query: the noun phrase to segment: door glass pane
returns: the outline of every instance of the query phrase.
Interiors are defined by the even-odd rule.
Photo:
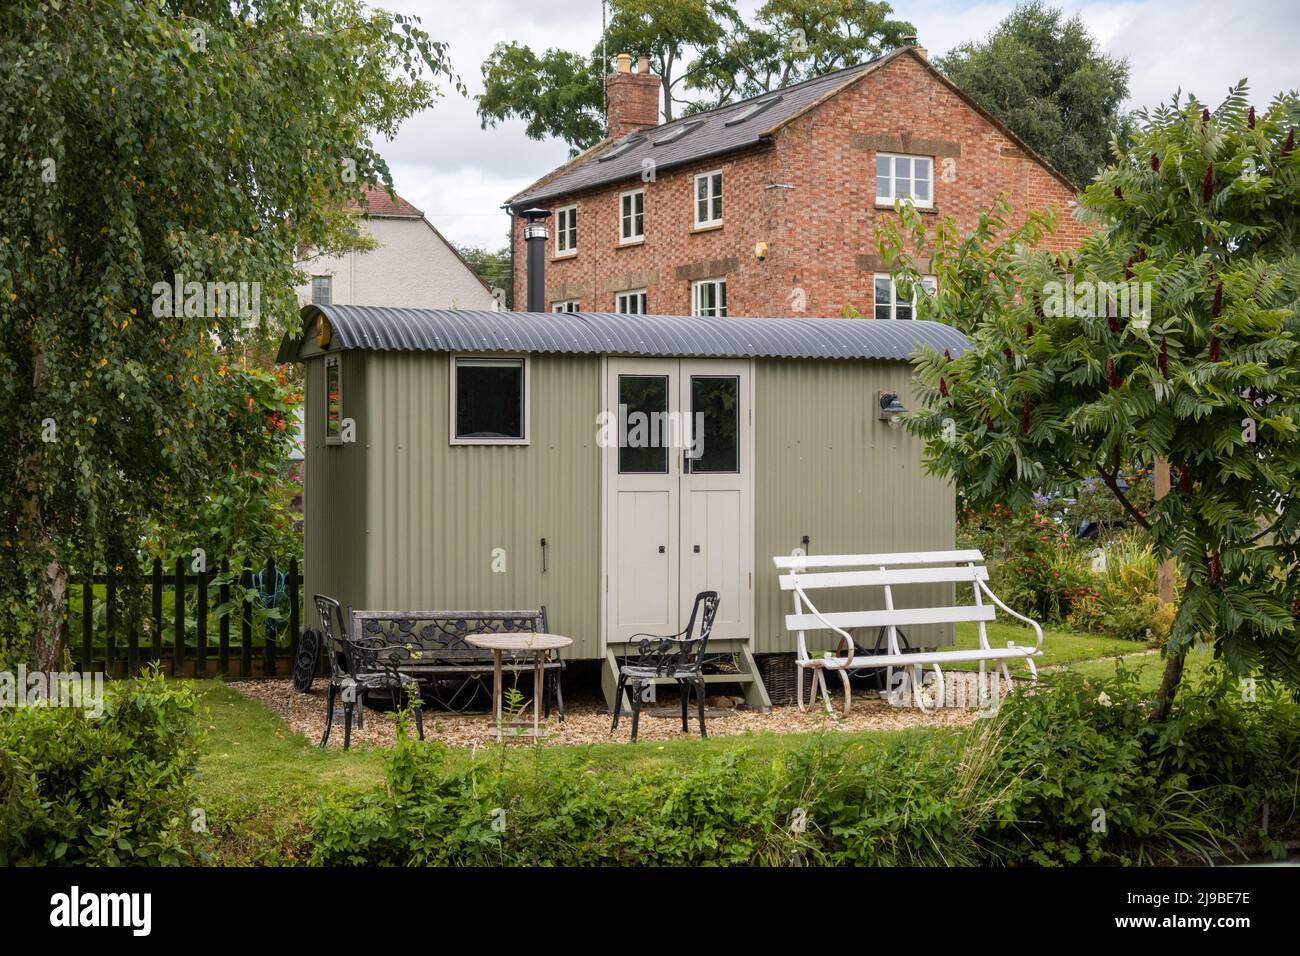
[[[618,387],[619,409],[619,472],[625,474],[666,474],[668,470],[667,426],[668,398],[668,378],[664,376],[646,376],[620,375]]]
[[[699,456],[688,460],[689,471],[694,474],[739,472],[738,417],[739,380],[734,376],[691,376],[692,437],[697,444],[690,452]]]

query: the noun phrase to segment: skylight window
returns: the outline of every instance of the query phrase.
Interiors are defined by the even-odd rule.
[[[623,155],[636,146],[640,145],[645,141],[645,137],[640,135],[631,137],[600,156],[597,161],[604,162],[618,157]]]
[[[782,96],[777,96],[755,102],[733,117],[725,121],[724,125],[729,127],[743,123],[766,110],[781,101]]]
[[[669,131],[662,137],[654,141],[653,145],[657,146],[666,145],[676,141],[703,125],[703,121],[696,121],[680,125]]]

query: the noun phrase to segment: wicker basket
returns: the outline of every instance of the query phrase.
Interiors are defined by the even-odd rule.
[[[796,671],[795,656],[791,654],[775,654],[765,656],[760,663],[760,672],[770,700],[773,706],[783,706],[796,704]]]

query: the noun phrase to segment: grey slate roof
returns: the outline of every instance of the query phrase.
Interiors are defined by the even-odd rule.
[[[606,354],[636,356],[908,360],[923,344],[959,356],[969,344],[964,334],[949,326],[929,321],[813,318],[723,318],[595,313],[541,313],[414,309],[339,305],[308,305],[301,310],[304,333],[308,335],[317,316],[323,316],[330,322],[335,346],[342,349]],[[297,361],[301,337],[288,335],[282,344],[277,362]]]
[[[507,205],[515,210],[599,185],[641,176],[645,159],[652,159],[658,170],[759,144],[773,129],[833,92],[903,52],[905,47],[877,59],[710,111],[680,118],[659,126],[627,134],[572,168],[549,180],[545,180],[509,201]],[[771,104],[746,119],[739,116],[757,104]],[[681,137],[668,142],[675,132],[699,124]],[[629,147],[612,159],[612,154],[625,144]]]

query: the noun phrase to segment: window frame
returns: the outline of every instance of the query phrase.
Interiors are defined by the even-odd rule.
[[[486,445],[525,446],[531,444],[531,378],[529,356],[524,353],[462,353],[449,354],[449,446],[482,446]],[[463,359],[519,360],[521,364],[522,388],[522,416],[521,420],[522,438],[462,438],[457,436],[457,395],[458,361]]]
[[[644,242],[645,236],[645,221],[646,191],[643,187],[621,192],[618,199],[619,207],[619,245],[634,245]],[[634,198],[638,196],[641,200],[641,209],[639,215],[641,222],[640,232],[625,236],[625,224],[630,221],[634,224],[639,214],[635,211]],[[633,198],[633,209],[630,215],[624,213],[624,201]]]
[[[891,273],[874,273],[872,279],[872,318],[882,321],[897,320],[898,294],[898,284],[894,277]],[[879,319],[877,312],[878,304],[876,300],[876,283],[884,279],[890,283],[891,296],[888,304],[890,313],[888,319]],[[912,316],[901,321],[915,320],[918,298],[921,289],[929,289],[932,293],[937,291],[937,276],[931,275],[922,275],[917,287],[913,289],[911,304]]]
[[[565,206],[559,207],[554,211],[555,219],[555,233],[553,247],[553,257],[559,259],[577,255],[579,238],[577,220],[578,204],[574,203]],[[572,236],[572,245],[561,249],[561,237],[568,243],[570,232]]]
[[[569,299],[565,300],[553,300],[551,304],[550,312],[554,314],[563,313],[575,313],[581,311],[580,303],[580,299]]]
[[[648,302],[648,288],[640,288],[621,291],[615,294],[615,312],[621,314],[631,314],[642,315],[647,314],[646,309]],[[624,302],[621,301],[629,297],[640,297],[640,311],[636,312],[627,312],[622,306]]]
[[[321,275],[312,275],[309,287],[311,302],[314,305],[333,305],[332,284],[333,275],[323,274]],[[317,301],[316,294],[317,283],[319,279],[324,281],[328,299],[328,301],[322,302]]]
[[[691,284],[691,317],[727,317],[726,289],[727,281],[725,276],[694,280]],[[707,286],[721,287],[721,297],[720,313],[716,306],[713,312],[707,313],[700,310],[700,290]]]
[[[877,151],[872,163],[877,163],[882,158],[888,158],[891,164],[889,177],[890,195],[882,196],[879,189],[879,173],[874,171],[876,182],[876,205],[886,205],[892,207],[896,201],[909,202],[917,209],[933,209],[935,200],[935,179],[934,170],[935,164],[933,155],[897,153]],[[909,159],[915,164],[915,160],[925,160],[929,165],[929,199],[923,200],[911,195],[900,197],[897,194],[898,177],[896,171],[896,163],[897,159]],[[915,173],[916,168],[914,164],[909,181],[910,187],[914,189],[918,178]]]
[[[345,444],[342,437],[343,423],[346,417],[344,411],[344,390],[341,354],[333,353],[325,356],[322,368],[324,397],[324,413],[323,417],[324,431],[324,440],[326,445],[340,446]],[[337,368],[338,386],[338,430],[336,435],[330,436],[329,386],[330,368]]]
[[[692,220],[694,229],[709,229],[722,227],[725,216],[725,178],[723,169],[719,168],[696,174],[693,178],[691,201],[693,211]],[[700,202],[708,203],[709,212],[712,213],[712,204],[716,200],[720,208],[719,215],[705,220],[699,219]],[[701,199],[699,193],[699,182],[707,179],[709,192],[705,198]],[[714,176],[718,177],[718,188],[716,194],[711,190]]]

